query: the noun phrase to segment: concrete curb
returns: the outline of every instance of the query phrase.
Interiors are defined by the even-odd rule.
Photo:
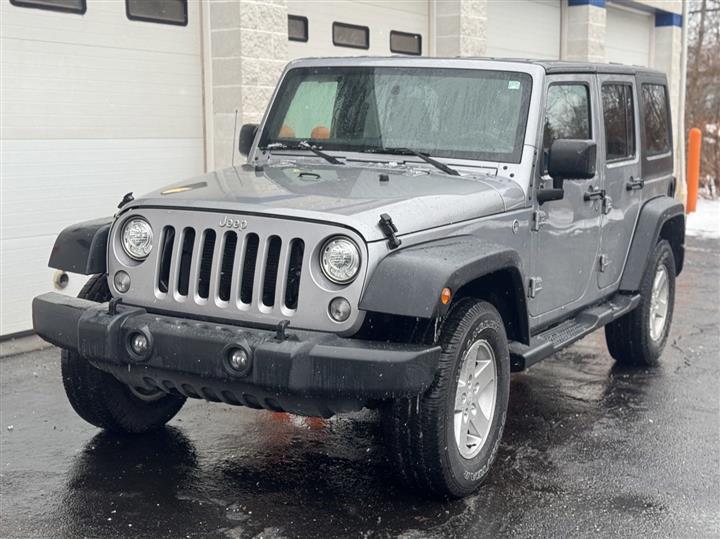
[[[29,336],[19,337],[0,342],[0,359],[6,358],[25,353],[38,351],[52,346],[51,344],[46,342],[36,335],[31,335]]]

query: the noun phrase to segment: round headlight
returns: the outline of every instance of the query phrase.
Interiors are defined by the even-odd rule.
[[[132,218],[125,223],[122,230],[122,246],[127,255],[136,260],[144,260],[150,253],[152,249],[153,233],[151,226],[144,218]]]
[[[350,238],[344,237],[335,237],[327,241],[323,246],[320,254],[322,271],[329,280],[337,284],[346,284],[350,282],[357,276],[360,266],[361,259],[359,250],[356,244]]]

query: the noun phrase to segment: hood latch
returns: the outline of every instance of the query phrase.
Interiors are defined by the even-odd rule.
[[[388,240],[388,245],[390,249],[395,249],[399,247],[403,242],[396,236],[398,230],[391,217],[386,213],[380,215],[379,225],[384,234]]]

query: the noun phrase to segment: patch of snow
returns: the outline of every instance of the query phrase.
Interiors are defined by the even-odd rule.
[[[720,238],[720,199],[710,200],[699,198],[697,202],[697,206],[696,211],[687,215],[686,228],[686,234],[690,236],[697,236],[705,238]]]

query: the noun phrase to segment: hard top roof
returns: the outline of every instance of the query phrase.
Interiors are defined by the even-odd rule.
[[[378,60],[389,61],[398,65],[432,61],[444,62],[465,62],[470,61],[495,62],[508,64],[512,63],[541,66],[547,74],[595,73],[620,74],[634,75],[640,73],[665,76],[661,71],[642,66],[628,65],[616,63],[597,63],[576,61],[512,58],[490,57],[438,57],[416,56],[411,57],[403,56],[353,56],[350,57],[299,58],[298,61],[307,60],[314,60],[318,61],[327,60],[335,63],[345,61],[351,66],[355,61],[370,60]]]

